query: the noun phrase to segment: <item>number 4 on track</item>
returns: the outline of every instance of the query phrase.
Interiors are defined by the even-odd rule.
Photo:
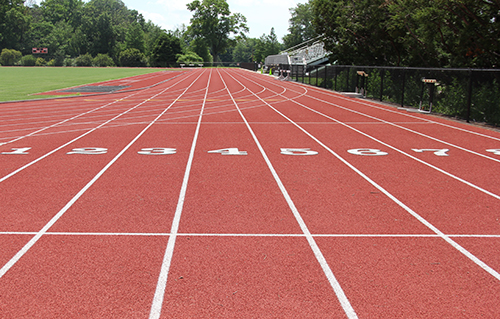
[[[208,153],[219,153],[222,155],[247,155],[247,152],[245,151],[239,151],[238,148],[226,148],[228,149],[223,149],[208,151]]]

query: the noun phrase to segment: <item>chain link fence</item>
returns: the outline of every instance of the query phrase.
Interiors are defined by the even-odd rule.
[[[430,111],[447,115],[471,121],[480,122],[500,126],[500,69],[477,69],[417,68],[358,66],[343,66],[339,65],[325,66],[280,65],[280,69],[290,71],[290,78],[295,81],[342,92],[357,92],[367,98],[397,104],[403,107],[417,108],[423,111]]]

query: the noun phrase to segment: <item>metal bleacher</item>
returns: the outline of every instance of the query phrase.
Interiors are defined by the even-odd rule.
[[[280,54],[266,57],[265,62],[266,67],[271,67],[281,65],[297,65],[310,66],[323,64],[328,62],[328,56],[329,52],[324,49],[323,36],[319,36],[281,52]]]

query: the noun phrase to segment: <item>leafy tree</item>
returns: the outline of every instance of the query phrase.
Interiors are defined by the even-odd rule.
[[[401,65],[403,47],[398,40],[400,30],[398,28],[389,30],[388,25],[391,18],[388,8],[388,0],[361,0],[357,1],[345,0],[311,0],[314,13],[313,23],[317,33],[326,35],[325,48],[332,52],[331,61],[342,64],[379,65]]]
[[[257,39],[251,38],[245,38],[247,39],[242,39],[238,41],[233,51],[233,61],[238,62],[253,62],[255,59],[255,48],[257,44]]]
[[[190,21],[189,32],[194,38],[198,37],[202,37],[208,46],[215,61],[220,61],[219,56],[234,42],[229,36],[236,35],[244,36],[242,35],[249,30],[246,24],[246,18],[242,15],[238,13],[230,14],[229,6],[225,0],[196,0],[186,5],[188,10],[194,13]]]
[[[300,3],[294,8],[289,9],[291,16],[289,20],[289,27],[288,29],[289,33],[283,37],[283,40],[285,48],[290,48],[297,45],[314,38],[317,37],[317,34],[312,23],[313,18],[314,14],[313,12],[313,8],[310,2],[303,4]]]
[[[24,5],[24,0],[2,0],[0,3],[0,48],[7,48],[22,49],[22,41],[29,27],[29,22],[28,9]]]
[[[279,53],[281,49],[281,45],[278,40],[273,27],[272,27],[269,35],[264,34],[256,41],[254,53],[255,62],[264,62],[265,58],[270,55],[274,55]]]
[[[131,24],[126,34],[126,47],[130,49],[130,48],[134,48],[138,50],[142,53],[146,52],[145,51],[145,43],[144,32],[140,24],[136,22]]]
[[[153,66],[159,66],[164,67],[169,65],[177,60],[176,55],[182,53],[181,45],[179,39],[168,33],[164,32],[157,38],[151,55],[152,61]]]
[[[213,62],[213,58],[209,51],[209,49],[207,45],[203,39],[201,38],[195,38],[190,44],[190,45],[188,49],[189,50],[197,55],[202,58],[202,62]]]
[[[15,50],[3,49],[2,50],[0,54],[0,65],[7,66],[12,66],[18,62],[21,58],[22,56],[21,52]]]

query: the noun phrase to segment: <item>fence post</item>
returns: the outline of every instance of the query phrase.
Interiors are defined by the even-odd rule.
[[[385,73],[383,69],[380,69],[381,84],[380,87],[380,101],[384,100],[383,99],[383,86]]]
[[[338,67],[334,66],[334,91],[337,91],[337,68]]]
[[[404,100],[405,82],[405,78],[406,68],[404,68],[403,71],[402,87],[401,100],[401,107],[404,107]]]
[[[323,82],[322,85],[323,83],[323,88],[326,88],[327,70],[328,66],[325,66],[325,69]]]
[[[316,71],[316,79],[315,86],[318,87],[318,78],[319,66],[317,66]]]
[[[472,71],[473,70],[469,69],[469,75],[468,90],[467,101],[467,105],[466,120],[468,124],[470,120],[471,107],[472,95],[472,88],[473,84],[472,77]]]
[[[347,92],[349,91],[349,79],[350,71],[350,67],[347,67],[346,83],[346,87],[344,91]]]

